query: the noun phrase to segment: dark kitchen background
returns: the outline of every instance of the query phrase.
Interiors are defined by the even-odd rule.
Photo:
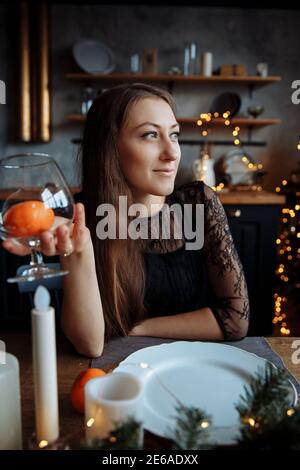
[[[292,102],[293,82],[300,79],[300,12],[298,8],[275,9],[265,5],[238,7],[229,2],[212,2],[208,5],[186,4],[132,4],[109,3],[43,2],[30,5],[26,2],[1,2],[0,7],[0,79],[6,84],[6,105],[0,105],[0,157],[23,152],[47,152],[56,159],[74,192],[80,185],[77,157],[84,119],[84,109],[90,97],[115,84],[135,79],[169,88],[176,99],[178,110],[177,114],[182,120],[182,157],[177,184],[195,180],[195,162],[207,155],[213,163],[213,172],[216,177],[214,186],[222,201],[245,269],[250,293],[252,319],[250,335],[296,335],[300,333],[299,291],[300,287],[299,272],[300,242],[299,209],[300,105]],[[47,126],[47,115],[51,121],[45,133],[23,133],[26,116],[24,74],[26,24],[29,32],[29,56],[36,60],[40,50],[49,58],[46,69],[49,80],[49,113],[46,100],[43,106],[35,105],[35,117],[41,126]],[[16,286],[7,285],[6,280],[23,261],[0,250],[0,291],[1,297],[0,328],[17,331],[28,328],[28,296],[19,294]],[[107,46],[112,59],[111,69],[105,77],[95,78],[83,70],[74,57],[74,45],[86,40],[96,40]],[[212,76],[206,80],[178,80],[184,70],[184,49],[187,42],[197,43],[195,77],[203,72],[200,66],[202,53],[212,53]],[[222,116],[212,122],[203,117],[201,127],[196,120],[218,106],[222,93],[238,101],[233,121],[227,127]],[[250,171],[255,165],[255,180],[247,174],[246,179],[230,173],[229,160],[244,151]],[[138,56],[142,75],[126,77]],[[148,49],[156,50],[145,77],[145,54]],[[263,72],[257,64],[268,64]],[[254,106],[261,112],[256,118]],[[237,136],[232,135],[237,126],[239,130]],[[49,31],[48,39],[42,32]],[[235,137],[239,139],[239,144],[234,144]],[[111,74],[120,74],[113,80]]]

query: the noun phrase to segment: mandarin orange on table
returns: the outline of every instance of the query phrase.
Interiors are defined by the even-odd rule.
[[[54,211],[50,208],[45,207],[44,202],[37,200],[31,200],[12,205],[5,213],[3,219],[3,224],[10,236],[19,237],[37,236],[41,232],[49,230],[55,219]]]
[[[84,413],[84,387],[87,382],[92,379],[98,377],[104,376],[107,374],[102,369],[94,368],[89,368],[80,373],[75,380],[72,386],[71,391],[71,403],[75,410],[79,413]]]

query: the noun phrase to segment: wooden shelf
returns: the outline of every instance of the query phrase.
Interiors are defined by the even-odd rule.
[[[77,114],[70,114],[66,116],[66,119],[70,122],[84,122],[86,120],[86,116],[85,115]]]
[[[281,123],[281,119],[270,119],[272,118],[265,119],[243,118],[233,118],[231,121],[231,126],[236,125],[236,126],[247,127],[247,126],[260,127],[279,124]],[[185,125],[195,125],[199,117],[178,117],[177,119],[180,124]],[[69,114],[66,119],[70,122],[78,122],[78,123],[86,121],[86,116],[78,114]],[[209,126],[221,126],[228,127],[224,125],[224,118],[219,118],[217,119],[213,119],[209,124]],[[207,127],[204,124],[203,128]]]
[[[122,73],[100,74],[92,74],[80,72],[75,73],[68,73],[64,75],[66,79],[74,80],[99,81],[139,81],[172,82],[186,82],[207,84],[212,83],[214,84],[219,83],[231,83],[253,85],[262,85],[279,82],[282,78],[278,76],[259,77],[261,76],[222,76],[218,75],[207,77],[199,75],[188,76],[180,75],[158,74],[142,74]]]
[[[260,118],[260,119],[238,117],[234,118],[230,121],[230,126],[238,126],[245,127],[250,126],[261,127],[271,125],[276,125],[281,123],[281,119],[269,118],[264,119]],[[178,118],[178,122],[182,124],[195,125],[199,117],[181,117],[183,118]],[[227,127],[224,123],[224,118],[216,118],[208,123],[208,127],[222,126]],[[205,128],[207,124],[203,123],[203,128]]]
[[[221,191],[217,192],[217,193],[223,205],[266,205],[264,204],[277,205],[275,204],[281,205],[285,203],[286,199],[284,195],[279,195],[275,193],[260,191],[243,190],[243,191],[234,190],[230,191]]]

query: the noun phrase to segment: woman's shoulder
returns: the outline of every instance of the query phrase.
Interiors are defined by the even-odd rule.
[[[202,181],[193,181],[182,185],[174,189],[173,193],[174,197],[182,203],[202,203],[204,204],[215,196],[215,191],[211,187],[207,185]]]

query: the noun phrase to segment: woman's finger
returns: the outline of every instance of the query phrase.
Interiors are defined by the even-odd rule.
[[[58,227],[56,232],[57,238],[56,251],[57,249],[58,254],[66,256],[71,255],[74,249],[73,243],[70,237],[70,231],[68,227],[66,226],[61,226],[59,227]]]
[[[22,245],[18,245],[16,244],[11,240],[6,240],[2,242],[2,244],[3,248],[7,250],[9,252],[16,255],[21,256],[29,255],[31,252],[32,251],[28,248]]]
[[[85,228],[85,212],[84,205],[81,203],[77,203],[75,206],[74,228],[76,230],[81,230]]]
[[[85,214],[84,205],[80,203],[76,204],[76,210],[73,228],[72,234],[72,238],[76,241],[76,246],[79,251],[81,251],[86,243],[89,237],[89,231],[87,227],[85,225]]]
[[[41,244],[38,251],[42,251],[43,254],[47,256],[53,256],[57,254],[56,251],[55,240],[53,235],[51,232],[47,231],[48,232],[42,232],[40,235],[40,240]]]

